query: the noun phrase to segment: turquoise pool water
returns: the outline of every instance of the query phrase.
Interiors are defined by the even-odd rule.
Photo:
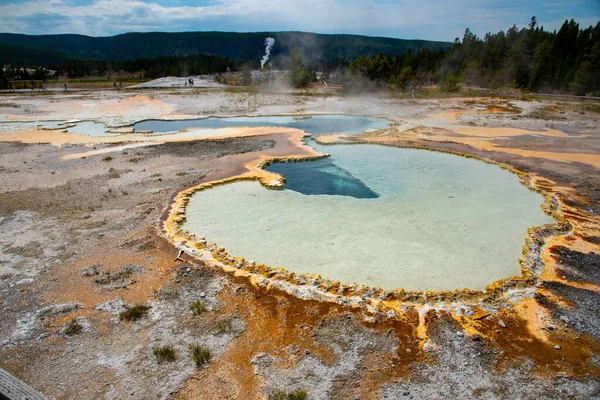
[[[67,132],[72,133],[83,134],[91,136],[116,136],[117,134],[107,132],[108,128],[102,123],[89,121],[85,121],[83,122],[79,122],[68,128],[67,127]]]
[[[483,289],[491,282],[520,273],[518,259],[529,227],[553,221],[539,208],[544,198],[520,184],[517,176],[495,166],[471,159],[436,152],[371,145],[315,146],[333,157],[326,161],[280,164],[273,164],[269,169],[287,174],[286,190],[278,191],[265,189],[257,182],[240,182],[219,186],[197,193],[190,201],[184,228],[226,248],[230,254],[299,273],[317,273],[326,278],[347,283],[353,282],[390,289],[424,290]]]
[[[138,122],[133,125],[134,132],[145,131],[152,131],[152,134],[164,134],[175,133],[181,130],[191,128],[211,129],[237,127],[286,127],[300,129],[312,135],[331,133],[359,134],[367,131],[385,129],[389,126],[390,122],[386,119],[369,117],[338,115],[319,115],[310,117],[272,116],[242,117],[218,118],[214,117],[201,119],[173,120],[147,120]],[[101,122],[87,121],[72,123],[64,121],[42,121],[28,124],[30,130],[37,126],[47,129],[67,129],[68,132],[93,136],[115,136],[119,134],[108,132],[109,128]],[[20,126],[13,126],[6,123],[6,130],[0,125],[0,132],[10,132],[12,127],[17,130],[24,129]],[[197,132],[197,138],[214,135],[211,131]]]
[[[114,136],[117,135],[106,131],[110,130],[103,123],[90,121],[73,122],[69,121],[33,121],[31,122],[7,122],[0,124],[0,132],[5,133],[17,132],[25,130],[40,128],[44,129],[66,131],[70,133],[82,134],[92,136]]]

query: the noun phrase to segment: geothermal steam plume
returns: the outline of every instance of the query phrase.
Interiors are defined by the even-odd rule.
[[[261,69],[264,67],[265,63],[269,60],[271,51],[272,48],[275,43],[275,39],[271,37],[267,37],[265,40],[265,55],[262,57],[261,62]]]

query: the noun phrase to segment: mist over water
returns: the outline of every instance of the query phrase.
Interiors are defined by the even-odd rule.
[[[369,145],[335,145],[317,149],[332,154],[329,164],[306,163],[276,164],[270,166],[287,175],[286,191],[267,190],[256,182],[239,182],[215,187],[198,193],[191,199],[184,228],[226,248],[230,254],[300,273],[317,273],[326,278],[348,283],[353,282],[391,289],[400,287],[411,290],[451,290],[459,288],[482,289],[491,282],[521,273],[518,260],[529,227],[553,221],[539,208],[544,198],[520,184],[516,176],[495,166],[471,159],[429,151]],[[354,190],[339,190],[346,185]],[[360,196],[370,192],[374,196]]]

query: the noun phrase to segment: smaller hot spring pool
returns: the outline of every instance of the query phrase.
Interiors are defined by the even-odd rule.
[[[200,119],[174,120],[147,120],[138,122],[133,125],[133,133],[145,133],[149,131],[153,134],[173,134],[185,129],[198,128],[203,129],[193,133],[194,137],[202,138],[221,134],[211,130],[222,128],[249,127],[279,127],[300,129],[312,135],[340,133],[349,134],[357,134],[377,130],[387,129],[391,123],[387,119],[361,116],[333,115],[319,115],[306,117],[276,116],[239,117],[221,118],[215,117]],[[63,130],[67,132],[92,136],[114,136],[128,133],[117,133],[109,132],[112,128],[100,122],[92,121],[35,121],[37,122],[7,123],[0,124],[0,132],[7,133],[38,128],[53,130]]]
[[[155,134],[163,134],[177,132],[183,129],[194,128],[201,128],[210,129],[236,127],[282,127],[300,129],[312,135],[335,133],[358,134],[368,131],[388,128],[390,123],[387,119],[370,117],[339,115],[319,115],[309,117],[273,116],[217,118],[215,117],[200,119],[176,120],[146,120],[134,124],[134,131],[151,131]]]

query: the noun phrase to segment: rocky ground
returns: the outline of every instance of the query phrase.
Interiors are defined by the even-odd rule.
[[[454,398],[527,399],[600,398],[600,270],[600,105],[581,101],[482,98],[408,99],[322,96],[313,93],[283,94],[236,90],[144,90],[0,96],[0,131],[23,131],[21,140],[0,141],[0,366],[53,399],[141,398],[220,399],[286,398],[286,394],[306,392],[308,399],[415,399]],[[533,176],[536,186],[552,193],[560,202],[574,230],[545,242],[542,255],[546,268],[532,288],[508,293],[502,304],[465,304],[410,306],[373,311],[330,302],[301,299],[286,292],[254,285],[252,280],[227,274],[210,263],[183,255],[183,261],[175,260],[178,249],[157,234],[174,195],[187,187],[245,172],[247,164],[262,157],[309,153],[296,145],[289,134],[269,132],[258,136],[165,143],[69,159],[68,155],[115,148],[123,143],[64,143],[57,133],[40,143],[31,142],[31,121],[83,119],[121,125],[147,118],[180,118],[196,116],[283,113],[344,113],[390,117],[397,123],[391,131],[336,141],[366,141],[453,151],[507,164]],[[210,352],[209,360],[196,365],[191,346],[202,345]],[[153,350],[166,346],[173,350],[174,360],[158,362]],[[126,310],[141,310],[133,320]]]

